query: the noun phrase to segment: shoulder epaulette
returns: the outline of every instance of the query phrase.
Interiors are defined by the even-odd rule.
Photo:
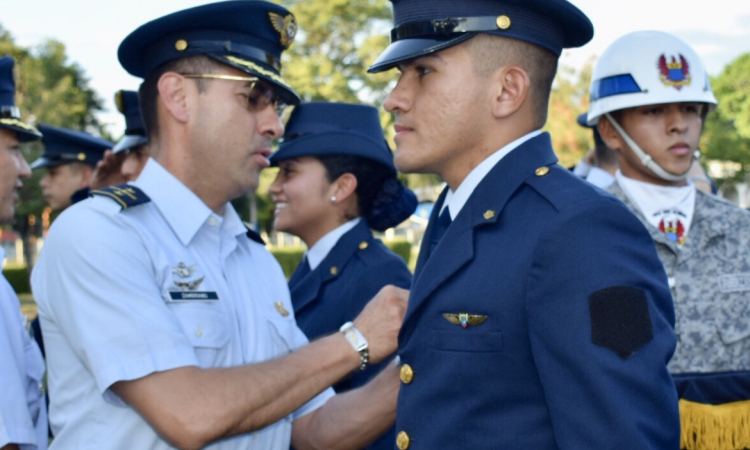
[[[265,242],[264,241],[257,232],[253,231],[253,230],[246,226],[247,230],[247,231],[246,235],[252,240],[260,244],[265,246]]]
[[[150,201],[150,198],[141,190],[133,185],[125,184],[120,184],[91,191],[91,195],[97,195],[109,197],[121,205],[122,209],[124,210],[130,207],[146,203]]]

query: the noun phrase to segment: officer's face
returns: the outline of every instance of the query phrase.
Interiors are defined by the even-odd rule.
[[[478,152],[487,151],[482,140],[491,124],[491,104],[487,88],[487,80],[476,75],[472,67],[472,57],[462,45],[457,45],[442,51],[408,61],[398,66],[401,74],[396,86],[385,101],[385,109],[395,115],[395,140],[397,147],[394,157],[395,166],[402,172],[435,173],[441,175],[454,190],[471,170]]]
[[[62,165],[46,168],[46,172],[40,182],[42,189],[44,198],[50,208],[56,211],[63,210],[72,204],[71,196],[78,190],[87,187],[91,179],[86,175],[91,173],[91,169],[80,163],[71,163]]]
[[[0,129],[0,223],[7,223],[12,221],[15,213],[15,206],[19,201],[18,193],[22,186],[22,179],[27,179],[30,175],[30,169],[28,164],[21,153],[19,142],[14,132],[6,129]]]
[[[697,149],[702,129],[702,105],[698,103],[673,103],[671,104],[641,106],[620,111],[616,115],[618,122],[636,143],[660,166],[668,172],[678,175],[684,174],[689,170],[693,160],[693,153]],[[612,130],[611,124],[608,133],[608,145],[614,145],[620,156],[620,169],[625,176],[650,183],[665,185],[685,185],[684,180],[674,182],[661,179],[644,166],[618,134]]]
[[[271,140],[283,135],[283,126],[272,104],[259,110],[249,101],[252,97],[254,82],[214,79],[207,80],[206,89],[199,93],[195,83],[186,84],[190,98],[194,100],[191,122],[190,140],[192,144],[194,162],[193,167],[196,171],[197,182],[210,185],[210,191],[218,193],[227,200],[255,190],[258,185],[260,170],[269,166],[268,158],[271,153]],[[220,74],[248,77],[247,73],[225,66],[216,71]]]
[[[275,205],[274,216],[274,226],[277,230],[287,232],[298,236],[309,246],[313,245],[319,238],[335,228],[342,223],[339,219],[343,214],[336,212],[331,199],[335,192],[333,184],[328,181],[325,167],[318,159],[311,157],[302,157],[279,162],[279,171],[276,178],[269,188]]]

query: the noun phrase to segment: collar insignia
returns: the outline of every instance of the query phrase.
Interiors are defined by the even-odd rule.
[[[671,61],[667,62],[667,57],[663,53],[658,60],[658,66],[660,73],[660,79],[665,86],[671,86],[678,90],[679,90],[684,86],[689,86],[691,82],[691,76],[689,70],[689,66],[688,62],[683,55],[678,54],[679,59],[674,56],[670,56]]]
[[[269,12],[270,21],[274,29],[280,33],[280,43],[284,49],[288,49],[294,41],[297,31],[297,25],[293,15],[289,14],[283,17],[280,15],[273,12]]]
[[[460,313],[456,314],[452,313],[443,313],[442,315],[446,320],[452,324],[460,325],[464,329],[470,326],[476,326],[481,324],[485,322],[488,316],[484,315],[474,315],[466,313]]]
[[[197,265],[187,266],[184,262],[180,262],[177,267],[172,269],[172,273],[182,278],[187,278],[191,276],[196,269]]]
[[[286,317],[290,314],[285,308],[282,302],[280,301],[274,303],[275,309],[279,312],[282,317]]]
[[[184,291],[193,291],[197,290],[203,281],[205,276],[198,279],[190,281],[182,281],[174,280],[175,285]]]

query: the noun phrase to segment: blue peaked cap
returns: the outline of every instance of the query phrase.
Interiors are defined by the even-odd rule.
[[[44,154],[30,165],[32,170],[43,167],[51,167],[74,162],[79,162],[93,166],[102,159],[104,151],[112,148],[114,144],[106,140],[95,137],[87,133],[60,128],[42,124],[39,127],[43,134]]]
[[[293,15],[286,8],[264,1],[233,0],[203,5],[172,13],[142,25],[125,38],[118,49],[118,58],[124,69],[132,75],[144,78],[164,63],[189,56],[204,55],[222,63],[262,79],[279,88],[279,95],[287,104],[297,104],[300,98],[280,75],[282,51],[290,46],[297,31],[297,25]]]
[[[115,102],[119,111],[123,114],[126,122],[126,127],[125,134],[116,144],[113,149],[114,154],[135,148],[148,143],[148,139],[139,106],[138,92],[126,90],[120,90],[115,95]]]
[[[377,108],[354,104],[319,102],[302,103],[294,109],[286,126],[284,137],[277,151],[270,157],[271,165],[278,165],[278,161],[304,156],[341,155],[359,156],[379,163],[387,168],[395,175],[396,171],[393,161],[393,155],[385,140]]]
[[[394,27],[391,31],[391,43],[367,71],[373,73],[387,70],[401,62],[435,52],[465,41],[480,32],[526,41],[546,49],[559,56],[564,48],[580,47],[590,41],[593,36],[593,25],[586,15],[567,0],[391,0],[393,5]]]
[[[365,218],[372,229],[382,231],[397,225],[412,215],[418,205],[417,196],[398,181],[396,168],[393,163],[393,155],[385,140],[377,109],[371,106],[340,103],[312,102],[301,104],[294,109],[287,124],[284,138],[278,149],[270,158],[271,166],[277,166],[281,161],[298,157],[336,155],[361,157],[382,165],[392,174],[392,178],[384,183],[374,201],[372,209]]]
[[[17,107],[15,101],[16,90],[15,89],[16,76],[15,67],[15,60],[10,56],[4,56],[0,58],[0,128],[8,129],[16,133],[17,138],[21,142],[26,142],[40,139],[42,135],[36,128],[22,121],[20,115],[20,111]]]

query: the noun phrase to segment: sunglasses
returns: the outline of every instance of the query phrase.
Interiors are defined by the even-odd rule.
[[[267,84],[256,77],[248,77],[218,74],[180,74],[186,78],[199,79],[216,79],[238,81],[252,82],[248,99],[248,107],[253,112],[257,112],[261,111],[270,105],[272,105],[278,116],[281,117],[288,105],[284,101],[280,99],[273,87]]]

